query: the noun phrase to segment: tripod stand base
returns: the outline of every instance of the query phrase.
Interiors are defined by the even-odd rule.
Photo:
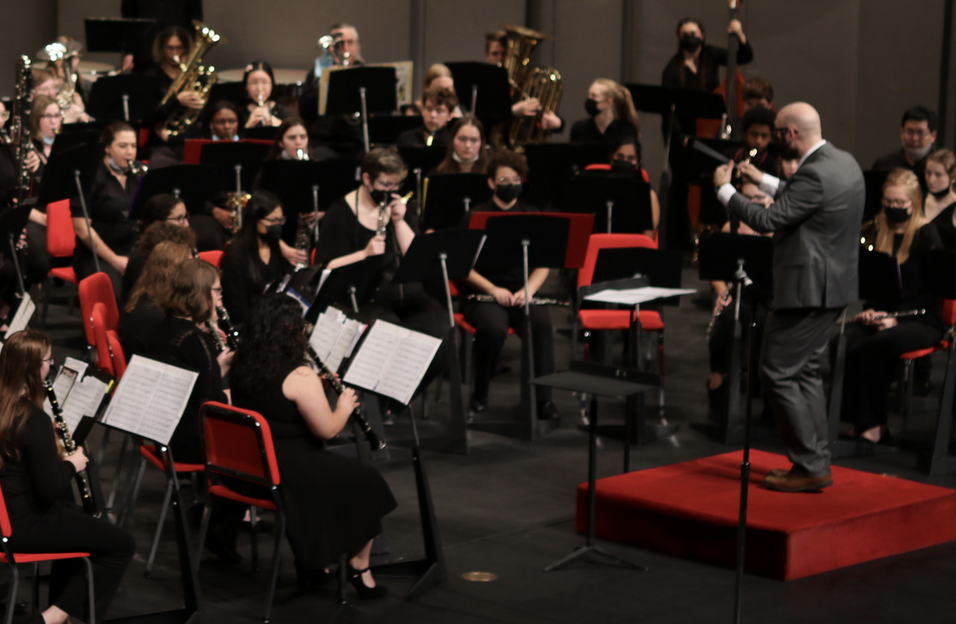
[[[568,556],[549,566],[543,569],[547,572],[553,571],[585,557],[590,554],[595,554],[627,567],[648,572],[648,567],[637,564],[609,553],[597,546],[592,546],[586,545],[578,548]]]
[[[429,589],[445,581],[448,575],[443,562],[426,559],[401,561],[373,566],[372,569],[376,575],[389,576],[408,576],[417,577],[415,583],[405,596],[406,600],[412,600],[423,594]]]

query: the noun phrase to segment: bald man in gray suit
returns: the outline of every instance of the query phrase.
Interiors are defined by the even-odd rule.
[[[789,470],[773,469],[763,481],[768,488],[788,492],[818,490],[831,485],[826,405],[819,365],[834,325],[845,306],[858,299],[858,241],[864,206],[864,183],[861,169],[853,157],[823,140],[819,113],[807,103],[793,103],[779,110],[773,133],[783,159],[799,159],[798,169],[785,183],[747,163],[740,165],[741,173],[777,199],[769,208],[749,201],[730,185],[733,164],[721,165],[713,175],[719,198],[731,213],[759,233],[773,232],[773,310],[766,324],[760,366],[768,400],[793,464]]]

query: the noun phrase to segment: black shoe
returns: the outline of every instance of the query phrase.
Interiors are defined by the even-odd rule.
[[[242,558],[236,549],[236,536],[234,535],[230,538],[221,527],[214,525],[210,525],[205,540],[205,546],[224,562],[234,564],[240,562]]]
[[[557,418],[559,414],[553,402],[549,400],[539,402],[537,406],[537,414],[539,419],[550,419]]]
[[[487,398],[483,399],[479,399],[473,396],[471,400],[471,409],[475,414],[484,412],[487,407],[488,403]]]
[[[380,585],[373,587],[365,586],[362,576],[369,568],[361,570],[356,569],[347,563],[347,575],[349,583],[353,585],[357,591],[360,600],[371,600],[384,598],[387,594],[387,588]]]
[[[726,422],[727,418],[726,413],[726,382],[715,389],[711,389],[708,383],[704,382],[708,395],[709,405],[708,418],[713,421],[719,423]]]

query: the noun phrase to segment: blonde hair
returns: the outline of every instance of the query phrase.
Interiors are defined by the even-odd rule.
[[[639,119],[629,90],[613,80],[605,78],[597,78],[593,83],[604,96],[612,99],[613,107],[615,118],[634,127],[637,131],[639,136]]]
[[[928,155],[926,161],[938,163],[943,167],[947,174],[952,179],[956,179],[956,156],[951,150],[943,148],[935,151]]]
[[[429,67],[424,77],[424,89],[430,88],[432,81],[440,77],[453,77],[449,68],[445,64],[437,63]]]
[[[917,176],[910,170],[898,168],[890,172],[882,188],[884,192],[890,187],[898,187],[904,189],[912,204],[912,213],[907,223],[902,242],[895,256],[900,264],[905,263],[909,256],[909,251],[916,233],[927,221],[924,215],[922,203],[922,194]],[[894,234],[883,211],[876,216],[877,233],[874,250],[892,255]]]

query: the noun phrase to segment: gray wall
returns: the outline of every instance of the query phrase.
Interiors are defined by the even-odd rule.
[[[531,25],[557,38],[540,46],[535,61],[555,66],[566,80],[562,114],[570,123],[583,116],[583,101],[589,82],[599,76],[620,79],[626,70],[634,82],[658,84],[663,66],[676,50],[674,27],[680,16],[695,15],[709,27],[708,40],[719,45],[725,42],[726,4],[709,0],[417,0],[355,0],[346,4],[324,0],[205,0],[205,21],[230,40],[214,49],[207,59],[221,69],[237,68],[254,59],[267,59],[275,66],[308,69],[315,54],[315,40],[335,20],[351,21],[361,30],[364,57],[371,62],[420,58],[425,65],[415,67],[418,84],[424,69],[433,62],[482,58],[483,34],[501,22]],[[886,0],[765,0],[743,3],[741,19],[755,49],[756,62],[741,69],[746,76],[763,76],[775,85],[777,105],[800,99],[814,104],[822,113],[825,136],[854,153],[865,167],[877,156],[898,147],[898,122],[903,109],[917,102],[936,108],[944,0],[912,0],[906,4]],[[58,32],[82,38],[84,16],[119,16],[119,0],[35,0],[29,3],[8,3],[0,29],[0,67],[11,68],[0,72],[0,95],[12,91],[12,64],[17,53],[33,52]],[[646,164],[653,174],[659,173],[661,149],[660,121],[651,115],[641,115]],[[947,119],[953,120],[956,107],[956,84],[954,80]],[[634,33],[629,46],[622,48],[622,30]],[[90,60],[117,61],[110,55],[89,55]],[[954,122],[950,121],[947,143],[953,146]],[[424,39],[412,41],[412,33],[424,32]],[[630,57],[622,60],[622,50],[630,47]]]

